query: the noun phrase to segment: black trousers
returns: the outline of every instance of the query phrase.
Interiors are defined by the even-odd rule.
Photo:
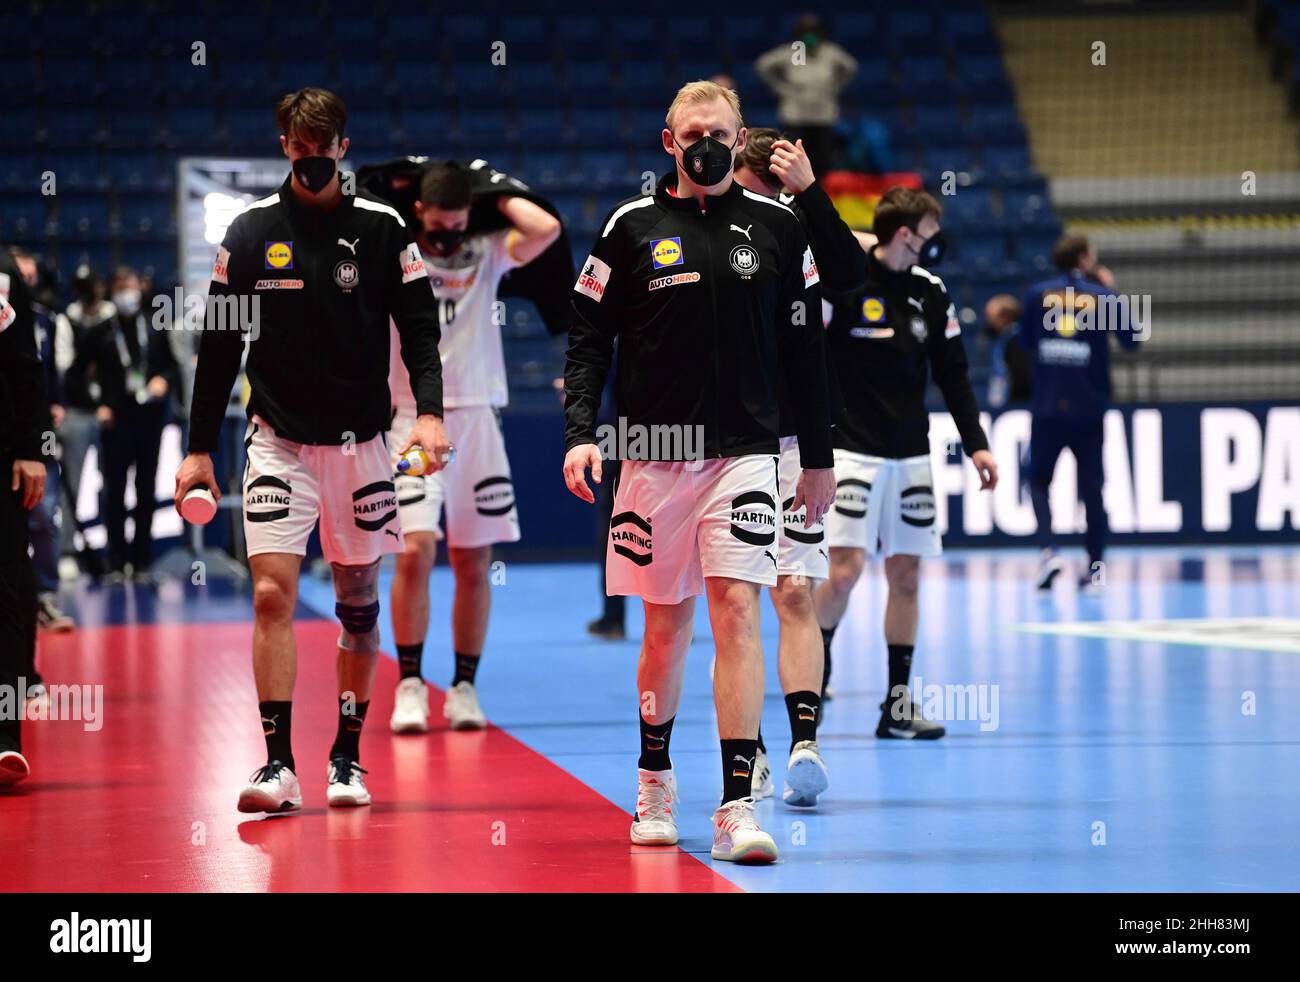
[[[1101,419],[1076,421],[1053,418],[1035,417],[1032,422],[1030,445],[1030,493],[1037,522],[1038,544],[1045,548],[1053,542],[1049,489],[1058,459],[1064,449],[1070,449],[1077,461],[1077,491],[1085,509],[1086,525],[1085,543],[1091,564],[1102,561],[1108,525],[1102,493],[1104,481],[1103,456],[1103,423]]]
[[[103,427],[101,438],[104,456],[104,515],[107,534],[110,567],[119,571],[128,560],[138,570],[147,569],[153,560],[152,523],[155,501],[155,484],[160,441],[165,421],[165,407],[159,403],[129,406],[117,415],[112,425]],[[133,463],[135,467],[134,481],[136,505],[132,516],[135,522],[134,537],[128,550],[125,532],[126,516],[125,497],[129,469]]]
[[[0,455],[0,540],[0,685],[5,695],[0,701],[0,706],[11,705],[16,712],[15,719],[0,718],[0,750],[21,750],[20,727],[26,692],[17,690],[19,676],[29,681],[34,670],[37,615],[37,591],[34,565],[28,553],[28,514],[22,505],[20,493],[10,490],[13,458]]]

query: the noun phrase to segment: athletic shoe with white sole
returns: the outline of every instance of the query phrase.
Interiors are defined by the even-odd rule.
[[[0,751],[0,789],[14,786],[27,778],[30,774],[30,766],[25,758],[20,752],[13,750]]]
[[[426,733],[428,729],[429,708],[427,686],[421,678],[412,677],[401,680],[396,689],[394,708],[390,720],[391,731],[399,734],[414,733]]]
[[[880,706],[882,714],[876,732],[876,736],[883,739],[934,740],[944,737],[946,730],[942,725],[928,721],[923,717],[920,705],[910,702],[910,693],[908,697],[884,701]]]
[[[827,769],[816,742],[805,740],[795,744],[789,757],[782,801],[793,807],[812,807],[816,805],[820,794],[827,789],[829,782]]]
[[[1097,597],[1103,596],[1105,592],[1105,586],[1104,581],[1095,577],[1090,573],[1085,573],[1080,578],[1078,582],[1078,587],[1081,593],[1088,596]]]
[[[480,706],[475,686],[467,681],[463,681],[447,689],[444,708],[444,714],[453,730],[480,730],[485,728],[487,724],[486,718]]]
[[[363,777],[367,772],[355,761],[342,754],[331,757],[328,767],[327,802],[330,807],[353,807],[371,805],[372,799]]]
[[[238,811],[245,813],[267,812],[272,813],[283,813],[300,810],[303,803],[298,779],[292,770],[280,761],[274,760],[262,767],[250,777],[250,784],[239,794]]]
[[[773,863],[778,858],[777,847],[772,837],[758,826],[755,817],[755,803],[752,796],[728,802],[719,807],[712,816],[714,828],[714,838],[711,855],[715,860],[743,863]]]
[[[678,841],[678,832],[674,814],[677,803],[677,788],[673,770],[652,771],[639,768],[636,812],[630,833],[631,843],[639,845],[675,845]]]
[[[772,796],[774,792],[771,764],[768,755],[764,749],[758,748],[751,780],[751,795],[756,800],[761,800]]]
[[[1035,580],[1036,589],[1042,591],[1049,591],[1056,577],[1066,568],[1064,562],[1060,555],[1053,549],[1044,549],[1040,556],[1038,569]]]

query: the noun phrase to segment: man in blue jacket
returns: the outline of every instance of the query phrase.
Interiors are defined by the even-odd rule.
[[[1093,591],[1103,585],[1102,558],[1107,526],[1103,500],[1103,419],[1110,400],[1110,337],[1113,333],[1123,347],[1132,351],[1145,336],[1146,325],[1122,295],[1115,293],[1110,272],[1098,263],[1096,252],[1085,236],[1065,234],[1055,245],[1052,260],[1061,275],[1034,285],[1025,297],[1019,338],[1034,366],[1031,396],[1030,489],[1042,553],[1036,584],[1039,590],[1047,590],[1065,565],[1053,546],[1049,488],[1061,450],[1070,449],[1077,460],[1078,492],[1084,504],[1089,571],[1078,581],[1081,587]]]

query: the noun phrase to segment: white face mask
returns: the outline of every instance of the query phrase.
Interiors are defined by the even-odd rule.
[[[127,289],[114,292],[112,299],[114,305],[119,312],[127,316],[132,316],[139,311],[141,302],[141,291],[137,289]]]

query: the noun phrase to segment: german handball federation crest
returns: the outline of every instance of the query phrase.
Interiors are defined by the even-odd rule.
[[[758,254],[754,248],[746,243],[734,247],[730,254],[730,263],[733,269],[743,277],[749,278],[759,269],[760,263]]]

